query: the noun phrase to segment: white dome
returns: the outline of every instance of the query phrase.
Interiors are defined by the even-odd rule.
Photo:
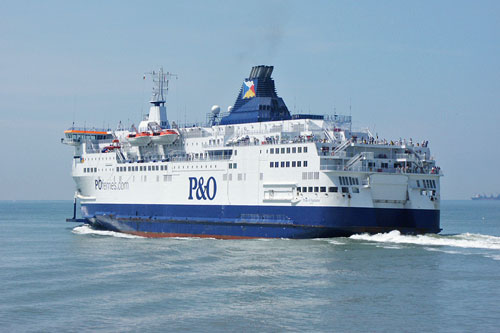
[[[217,105],[213,105],[211,109],[212,114],[217,115],[220,113],[220,107]]]

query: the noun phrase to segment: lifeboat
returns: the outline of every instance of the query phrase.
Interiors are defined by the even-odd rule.
[[[151,134],[147,132],[143,132],[139,133],[132,133],[127,136],[127,141],[133,146],[144,146],[150,143],[151,141]]]
[[[156,144],[160,145],[171,144],[176,141],[179,135],[177,131],[175,130],[168,129],[164,129],[159,132],[154,132],[151,137],[151,140]]]

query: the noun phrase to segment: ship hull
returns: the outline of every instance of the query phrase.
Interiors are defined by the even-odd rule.
[[[216,205],[166,205],[124,204],[83,204],[82,209],[83,216],[96,228],[121,232],[149,237],[205,237],[229,239],[234,238],[292,238],[296,239],[311,238],[344,237],[359,233],[379,233],[397,230],[404,234],[440,233],[440,215],[439,210],[383,208],[327,207],[242,206]]]

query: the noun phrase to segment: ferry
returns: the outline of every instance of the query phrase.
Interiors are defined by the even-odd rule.
[[[398,230],[404,234],[440,233],[440,179],[443,173],[432,156],[427,141],[415,142],[411,139],[387,140],[374,135],[367,129],[353,130],[351,115],[327,114],[291,114],[283,99],[278,96],[272,76],[273,66],[253,66],[241,87],[234,105],[224,112],[215,104],[207,115],[206,124],[179,125],[167,119],[166,96],[170,73],[161,70],[152,74],[154,86],[149,113],[136,127],[111,129],[68,128],[61,142],[73,147],[72,174],[76,187],[73,222],[85,222],[96,228],[149,237],[205,237],[227,239],[262,238],[318,238],[348,236],[358,233],[380,233]],[[76,217],[77,201],[80,205],[81,218]]]

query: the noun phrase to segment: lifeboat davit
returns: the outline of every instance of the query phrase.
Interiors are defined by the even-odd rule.
[[[127,139],[129,143],[133,146],[144,146],[150,143],[151,141],[151,134],[147,132],[142,132],[140,133],[132,133],[127,136]]]
[[[174,143],[177,139],[179,135],[177,131],[175,130],[167,129],[161,130],[163,131],[153,133],[151,137],[151,140],[156,144],[161,145],[170,144]]]

